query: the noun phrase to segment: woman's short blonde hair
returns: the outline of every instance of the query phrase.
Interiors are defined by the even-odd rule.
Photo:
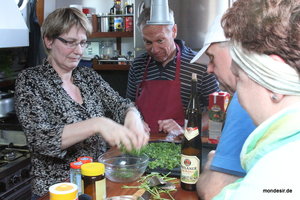
[[[92,26],[85,14],[76,8],[59,8],[54,11],[47,16],[42,25],[41,30],[42,40],[46,37],[50,40],[52,40],[56,38],[62,34],[65,33],[69,32],[71,28],[75,25],[83,28],[86,32],[87,36],[89,36],[92,32]],[[47,52],[48,53],[49,53],[49,49],[45,48]]]

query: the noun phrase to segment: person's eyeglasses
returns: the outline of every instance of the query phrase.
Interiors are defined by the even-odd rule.
[[[73,41],[69,41],[62,38],[60,37],[55,38],[57,39],[63,43],[69,48],[76,48],[79,44],[82,48],[86,48],[89,44],[85,41],[77,42]]]

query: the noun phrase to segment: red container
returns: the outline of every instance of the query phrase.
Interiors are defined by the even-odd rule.
[[[219,138],[220,138],[223,125],[225,118],[226,110],[229,103],[230,98],[230,94],[226,92],[216,92],[209,95],[209,105],[208,109],[209,117],[209,122],[208,129],[209,127],[208,139],[208,143],[215,144],[219,143]]]
[[[132,32],[133,30],[133,17],[132,16],[129,16],[125,17],[125,31],[128,32]]]

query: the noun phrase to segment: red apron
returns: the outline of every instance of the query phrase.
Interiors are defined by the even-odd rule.
[[[154,133],[158,133],[158,120],[173,119],[180,125],[183,126],[184,122],[184,111],[182,102],[180,89],[181,87],[180,79],[181,55],[180,49],[176,43],[176,45],[178,50],[176,64],[176,69],[175,80],[150,80],[146,81],[147,76],[147,72],[151,57],[149,57],[144,73],[143,79],[137,88],[136,95],[136,104],[139,110],[144,118],[145,122],[149,125],[152,134]],[[139,88],[142,89],[139,95]]]

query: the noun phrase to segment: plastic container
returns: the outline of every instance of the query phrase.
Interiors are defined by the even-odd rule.
[[[104,164],[97,162],[93,162],[91,163],[87,163],[82,165],[81,167],[81,171],[83,188],[83,193],[88,195],[92,197],[92,199],[105,199],[106,197],[106,181],[104,173],[105,173],[105,168]]]
[[[49,187],[49,190],[50,200],[77,200],[78,198],[78,187],[76,184],[65,182],[61,183],[58,183],[53,185]]]
[[[108,15],[108,13],[106,14],[103,15],[105,16],[101,16],[101,21],[100,19],[101,23],[100,23],[101,25],[101,32],[109,32],[110,28],[109,16],[108,18],[107,14]]]

